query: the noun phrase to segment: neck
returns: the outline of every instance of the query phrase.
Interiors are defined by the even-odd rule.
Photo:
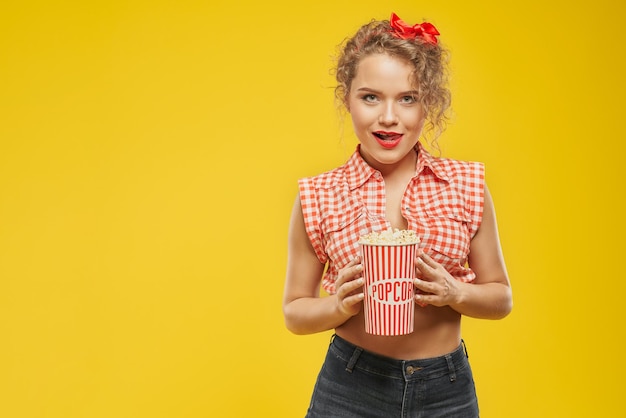
[[[412,177],[414,175],[416,166],[418,153],[416,148],[413,151],[408,153],[402,160],[394,164],[379,164],[373,168],[375,168],[380,171],[384,178],[387,180],[398,178]]]

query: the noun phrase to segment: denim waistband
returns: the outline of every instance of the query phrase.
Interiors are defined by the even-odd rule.
[[[346,371],[351,372],[355,369],[370,373],[388,377],[393,379],[414,380],[437,378],[449,373],[451,382],[456,380],[456,371],[469,366],[467,351],[463,339],[457,349],[450,353],[440,356],[431,358],[410,360],[400,360],[373,353],[351,343],[337,335],[333,335],[329,350],[347,362]]]

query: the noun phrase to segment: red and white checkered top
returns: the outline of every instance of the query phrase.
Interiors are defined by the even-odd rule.
[[[418,156],[415,173],[404,194],[401,207],[403,217],[407,220],[409,229],[417,232],[421,241],[420,246],[434,259],[445,267],[454,278],[465,282],[472,282],[476,275],[467,265],[470,242],[481,224],[484,201],[484,165],[480,163],[433,157],[418,143]],[[319,261],[324,264],[328,263],[322,282],[323,287],[330,295],[335,292],[335,282],[339,270],[359,254],[358,240],[361,235],[390,228],[390,224],[385,218],[385,185],[381,173],[370,166],[361,158],[358,145],[357,149],[344,165],[325,173],[299,180],[300,198],[306,230]]]

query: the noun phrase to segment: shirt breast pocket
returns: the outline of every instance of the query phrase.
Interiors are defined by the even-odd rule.
[[[423,247],[427,247],[443,256],[442,263],[450,265],[464,262],[468,255],[470,246],[469,217],[460,207],[443,205],[425,210],[426,217],[425,221],[426,231]]]
[[[358,246],[357,243],[360,235],[367,233],[368,228],[367,223],[367,218],[362,207],[356,206],[341,212],[338,211],[328,216],[325,222],[326,239],[325,246],[326,252],[333,261],[340,265],[346,264],[348,261],[357,255]]]

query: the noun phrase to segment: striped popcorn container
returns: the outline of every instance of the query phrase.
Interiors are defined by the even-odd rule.
[[[414,260],[418,246],[418,243],[388,245],[360,243],[362,258],[365,297],[364,302],[365,324],[366,332],[370,334],[389,336],[409,334],[414,331],[414,289],[413,280],[415,276]]]

